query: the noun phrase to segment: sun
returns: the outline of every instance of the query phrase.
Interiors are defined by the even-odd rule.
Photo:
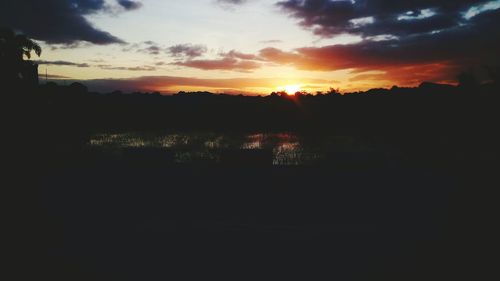
[[[287,85],[284,87],[284,91],[289,95],[294,95],[296,93],[301,91],[301,85]]]

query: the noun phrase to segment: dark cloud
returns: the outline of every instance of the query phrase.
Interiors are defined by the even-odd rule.
[[[75,42],[63,44],[51,44],[50,46],[51,50],[57,50],[59,49],[64,50],[80,48],[88,47],[92,45],[92,43],[79,41],[75,41]]]
[[[323,71],[350,70],[356,75],[352,81],[369,80],[390,80],[402,84],[414,84],[424,80],[439,81],[451,81],[459,71],[470,66],[499,63],[500,35],[496,29],[500,24],[500,1],[460,0],[383,1],[379,0],[334,1],[326,0],[288,0],[276,4],[300,21],[301,25],[312,30],[316,34],[328,37],[344,33],[361,35],[363,40],[356,44],[300,48],[289,52],[274,48],[267,48],[260,51],[259,56],[264,59],[275,64],[292,66],[299,69]]]
[[[185,57],[192,58],[199,57],[206,53],[207,51],[207,47],[203,45],[181,44],[173,46],[167,48],[167,52],[171,55],[175,57]]]
[[[85,16],[104,12],[110,12],[112,9],[105,0],[69,0],[65,1],[61,0],[2,0],[0,3],[0,25],[5,25],[20,30],[35,39],[45,41],[52,44],[74,44],[75,42],[84,41],[96,44],[124,43],[122,40],[107,32],[97,28],[85,18]],[[129,10],[134,8],[138,8],[138,3],[130,1],[119,1],[114,4]]]
[[[48,61],[40,60],[35,62],[41,65],[47,65],[66,66],[70,66],[84,68],[90,67],[90,65],[86,63],[78,63],[66,61]]]
[[[141,6],[142,8],[142,3],[134,1],[126,0],[117,0],[118,4],[127,10],[135,10],[140,8]]]
[[[358,44],[325,46],[321,47],[305,47],[289,52],[274,48],[267,48],[260,51],[259,56],[267,61],[281,65],[289,65],[302,70],[325,71],[343,70],[348,69],[355,73],[359,73],[356,79],[363,78],[393,80],[403,84],[413,84],[417,81],[427,80],[436,81],[452,80],[460,70],[472,65],[493,64],[500,63],[499,59],[500,39],[498,34],[494,33],[500,15],[500,11],[494,11],[477,16],[475,21],[466,26],[460,26],[437,33],[415,35],[395,40],[373,41],[366,40]],[[381,71],[383,74],[362,74],[371,71]]]
[[[317,35],[330,36],[345,33],[354,33],[369,36],[384,34],[400,36],[410,35],[453,27],[464,22],[463,13],[473,5],[485,3],[485,0],[422,0],[412,1],[390,0],[339,0],[335,1],[327,0],[289,0],[276,3],[282,10],[299,20],[301,25],[312,29]]]
[[[72,2],[73,7],[79,11],[83,13],[90,13],[94,11],[102,9],[106,1],[102,0],[74,0],[72,1],[65,1],[68,2]],[[33,2],[31,1],[25,1],[28,2]]]
[[[61,75],[48,74],[47,74],[40,75],[45,79],[50,79],[54,80],[63,79],[68,79],[69,77]]]
[[[321,71],[349,70],[354,74],[353,81],[366,80],[390,80],[405,84],[419,83],[424,80],[441,81],[450,81],[462,69],[472,65],[499,64],[500,35],[496,29],[500,24],[500,1],[474,0],[422,0],[412,1],[390,0],[287,0],[276,3],[278,7],[293,17],[298,19],[300,24],[320,36],[331,37],[342,34],[357,34],[364,39],[356,44],[298,48],[292,51],[286,51],[275,48],[264,48],[256,56],[248,55],[242,57],[235,51],[223,54],[221,59],[209,61],[182,63],[185,65],[204,69],[214,65],[223,65],[231,70],[231,62],[248,61],[259,65],[265,62],[277,65],[288,65],[302,70]]]

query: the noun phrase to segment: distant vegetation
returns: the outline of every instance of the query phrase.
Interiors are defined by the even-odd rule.
[[[284,92],[274,92],[267,96],[252,96],[217,94],[206,92],[183,92],[170,96],[163,96],[158,93],[139,93],[125,94],[118,91],[106,94],[90,93],[83,84],[75,83],[68,86],[59,86],[54,83],[49,83],[27,93],[37,104],[37,108],[45,108],[44,115],[57,115],[60,119],[71,120],[76,119],[88,129],[97,130],[130,130],[182,129],[231,130],[343,130],[365,132],[369,130],[386,129],[395,124],[407,127],[413,125],[419,127],[430,126],[443,121],[449,122],[446,127],[457,125],[456,123],[496,110],[492,107],[498,99],[498,79],[481,85],[463,74],[460,86],[430,83],[422,83],[419,87],[409,88],[373,89],[368,91],[341,95],[337,90],[332,89],[325,93],[319,92],[315,93],[299,92],[291,96]],[[475,103],[482,108],[471,107]]]

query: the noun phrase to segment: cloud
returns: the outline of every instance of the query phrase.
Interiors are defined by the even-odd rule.
[[[127,10],[135,10],[140,8],[141,6],[142,8],[142,3],[134,1],[126,0],[117,0],[118,4]]]
[[[395,40],[372,41],[366,40],[357,44],[343,45],[335,45],[319,47],[305,47],[290,51],[286,51],[275,48],[262,49],[259,53],[259,57],[277,65],[288,65],[302,70],[319,71],[351,70],[352,73],[361,73],[357,78],[391,80],[401,84],[408,85],[418,83],[425,80],[432,81],[452,80],[460,70],[470,65],[478,65],[499,62],[499,57],[497,51],[500,47],[499,37],[491,35],[495,25],[487,24],[481,24],[480,30],[488,30],[489,25],[490,31],[485,34],[477,32],[476,28],[458,28],[445,31],[435,34],[426,34]],[[362,72],[379,71],[377,75],[363,75]]]
[[[257,56],[253,54],[249,54],[243,53],[233,50],[232,50],[227,53],[223,53],[220,55],[226,58],[234,58],[244,60],[255,60],[259,58]]]
[[[242,4],[248,1],[246,0],[218,0],[218,2],[233,4]]]
[[[111,70],[134,71],[156,71],[158,67],[145,65],[141,66],[124,67],[122,66],[115,66],[108,64],[97,64],[93,65],[86,63],[79,63],[67,61],[60,61],[62,60],[54,61],[49,61],[40,60],[34,61],[40,65],[45,65],[64,66],[84,68],[94,67],[106,70]],[[101,60],[94,60],[94,62],[104,62]]]
[[[158,46],[154,45],[150,46],[149,46],[143,49],[139,50],[141,52],[147,53],[153,55],[159,55],[162,50],[162,48]]]
[[[35,62],[39,64],[40,65],[47,65],[66,66],[71,66],[75,67],[84,68],[90,67],[90,65],[86,63],[78,63],[66,61],[59,61],[61,60],[55,61],[48,61],[40,60]]]
[[[235,50],[232,50],[226,53],[220,53],[219,58],[213,59],[199,59],[197,60],[190,58],[186,60],[173,63],[175,65],[188,67],[195,68],[203,70],[225,70],[230,71],[249,72],[256,69],[260,68],[262,65],[261,60],[257,55],[251,54],[242,53]]]
[[[321,71],[350,70],[355,76],[353,82],[361,79],[374,80],[389,80],[404,84],[413,84],[424,80],[439,81],[450,81],[460,70],[472,65],[493,64],[500,64],[500,56],[497,51],[500,47],[500,34],[495,30],[500,24],[500,1],[468,0],[438,0],[404,1],[360,0],[352,1],[336,0],[289,0],[276,3],[280,8],[293,17],[299,19],[299,24],[320,36],[331,37],[342,34],[357,34],[364,38],[358,43],[354,44],[317,47],[304,47],[289,51],[273,48],[265,48],[259,52],[259,57],[278,65],[287,65],[304,70]]]
[[[245,3],[249,1],[247,0],[217,0],[218,3],[225,5],[240,5]]]
[[[207,52],[207,47],[203,45],[181,44],[173,46],[167,48],[167,51],[171,56],[176,57],[186,57],[193,58],[201,56]]]
[[[471,7],[486,2],[482,0],[433,0],[411,1],[389,0],[339,0],[335,1],[327,0],[288,0],[279,2],[276,5],[292,17],[297,18],[302,26],[313,30],[315,34],[328,37],[345,33],[356,34],[367,36],[386,34],[402,36],[434,31],[452,27],[462,23],[466,20],[462,13]]]
[[[460,66],[451,64],[441,63],[431,63],[429,64],[424,64],[412,65],[397,67],[389,67],[385,69],[382,69],[380,73],[361,73],[349,79],[350,82],[363,82],[372,81],[376,83],[385,82],[388,84],[396,84],[399,86],[413,86],[421,84],[423,81],[445,83],[451,83],[455,82],[455,75],[461,71]]]
[[[41,77],[39,78],[55,80],[62,79],[68,79],[69,77],[61,75],[48,74],[44,74],[39,76]]]
[[[173,63],[179,66],[183,66],[205,70],[229,70],[233,71],[248,72],[260,68],[261,64],[251,61],[244,60],[240,60],[233,58],[227,57],[225,58],[209,60],[191,60],[180,62]]]
[[[266,44],[270,44],[283,43],[283,41],[281,40],[274,39],[270,40],[263,40],[258,43]]]
[[[96,14],[112,12],[113,8],[110,3],[121,6],[124,10],[131,10],[139,7],[137,2],[127,1],[112,2],[101,0],[69,0],[65,1],[57,0],[5,0],[0,2],[0,25],[12,27],[25,33],[32,38],[52,44],[73,44],[77,42],[83,41],[102,45],[116,43],[123,43],[123,41],[115,36],[94,26],[85,16]]]
[[[484,16],[467,26],[448,29],[437,33],[426,33],[397,39],[376,41],[365,40],[357,44],[299,48],[293,52],[286,52],[273,48],[262,49],[259,55],[271,61],[287,64],[293,64],[302,68],[338,69],[357,68],[369,68],[386,65],[392,66],[433,62],[438,61],[469,61],[493,59],[498,55],[496,51],[500,44],[498,33],[494,31],[499,22],[500,11],[496,11]]]
[[[157,69],[156,67],[152,66],[144,65],[144,66],[124,67],[115,66],[103,64],[95,66],[97,67],[106,70],[111,70],[130,71],[156,71]]]
[[[75,41],[75,42],[64,44],[51,44],[50,47],[51,50],[59,50],[57,49],[64,50],[80,48],[89,47],[93,44],[92,43],[80,41]]]
[[[241,6],[251,1],[247,0],[214,0],[217,5],[223,9],[230,11],[234,11],[236,7]]]
[[[270,48],[272,47],[268,48],[267,48],[260,50],[259,55],[264,60],[279,64],[297,64],[297,66],[301,64],[301,60],[302,61],[306,59],[298,53],[290,52],[286,52],[276,48]]]
[[[159,55],[163,53],[168,51],[168,49],[161,45],[153,41],[143,41],[145,42],[127,44],[122,49],[123,52],[134,52],[146,54],[151,55]]]

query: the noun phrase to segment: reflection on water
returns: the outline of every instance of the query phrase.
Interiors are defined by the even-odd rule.
[[[261,133],[244,135],[205,133],[179,133],[157,134],[131,133],[116,133],[112,134],[96,134],[92,136],[89,145],[94,148],[101,148],[105,150],[140,149],[153,148],[172,152],[175,163],[209,162],[216,163],[223,161],[227,155],[235,155],[245,161],[245,157],[255,154],[260,154],[262,162],[267,160],[262,156],[268,154],[258,152],[269,152],[269,164],[278,165],[305,165],[314,164],[323,160],[330,153],[338,150],[347,151],[359,151],[366,150],[367,146],[352,138],[344,137],[327,137],[315,138],[286,133]]]
[[[265,139],[265,135],[263,134],[252,134],[254,135],[250,135],[246,136],[246,141],[241,145],[241,149],[262,149],[263,147],[263,142]]]
[[[323,158],[321,152],[310,149],[304,149],[300,142],[283,142],[273,149],[273,165],[298,165],[313,164]]]

